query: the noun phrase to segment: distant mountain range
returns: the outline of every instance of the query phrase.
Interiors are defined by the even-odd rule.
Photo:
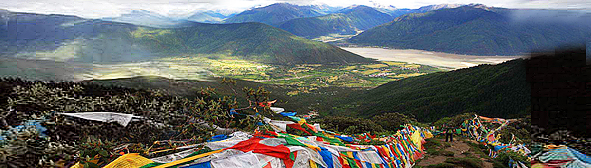
[[[331,14],[315,17],[309,17],[292,19],[282,23],[277,27],[290,32],[296,35],[308,38],[315,38],[320,36],[324,36],[332,34],[347,35],[355,35],[357,32],[366,30],[385,23],[391,22],[394,18],[407,13],[419,13],[446,8],[454,8],[460,6],[455,4],[444,4],[440,5],[433,5],[422,7],[418,9],[399,9],[392,6],[382,7],[383,6],[373,7],[359,5],[355,5],[342,9]]]
[[[144,10],[134,10],[127,14],[124,14],[118,17],[113,17],[103,18],[100,20],[108,21],[124,23],[128,23],[137,25],[153,27],[160,28],[165,28],[184,27],[194,25],[187,20],[179,19],[173,19],[166,16],[161,15],[157,13]]]
[[[373,8],[383,13],[389,14],[390,15],[394,17],[397,17],[405,14],[412,13],[422,13],[434,10],[444,9],[445,8],[456,8],[464,5],[460,4],[439,4],[437,5],[430,5],[421,7],[417,9],[399,8],[394,7],[396,6],[386,6],[374,5]]]
[[[108,62],[135,61],[161,57],[200,54],[218,54],[231,55],[251,60],[255,60],[268,63],[285,64],[311,63],[340,64],[358,62],[373,62],[370,60],[328,44],[308,40],[291,34],[283,30],[259,23],[217,24],[191,23],[191,26],[176,28],[155,28],[139,26],[131,24],[79,18],[75,16],[59,15],[47,15],[24,13],[2,12],[0,16],[0,57],[9,58],[42,59],[49,60],[83,62],[87,63],[98,62]]]
[[[274,26],[277,26],[286,21],[297,18],[312,17],[321,16],[329,13],[335,9],[329,7],[323,6],[302,6],[294,5],[287,3],[277,3],[268,6],[247,10],[225,20],[226,23],[258,22],[263,23]]]
[[[344,8],[340,7],[333,7],[326,5],[313,5],[303,6],[286,3],[277,3],[263,7],[255,8],[244,11],[240,13],[229,14],[211,10],[203,11],[197,11],[189,15],[172,17],[167,17],[153,12],[141,10],[135,10],[128,14],[124,14],[118,17],[102,18],[102,20],[118,22],[160,28],[171,28],[192,26],[192,22],[207,23],[234,23],[257,22],[268,24],[285,30],[302,37],[311,38],[332,34],[349,35],[355,35],[358,31],[362,31],[388,22],[401,15],[409,13],[417,13],[446,8],[451,8],[459,6],[447,4],[426,6],[418,9],[399,9],[392,6],[377,6],[371,7],[360,5],[355,5]]]
[[[362,45],[383,46],[398,48],[418,49],[451,53],[477,55],[517,55],[542,50],[551,50],[560,45],[580,44],[591,39],[591,14],[575,11],[527,10],[508,9],[487,7],[482,5],[474,4],[459,7],[431,11],[424,13],[415,13],[403,15],[390,22],[368,30],[350,39],[349,42]]]
[[[143,10],[133,10],[129,13],[123,14],[117,17],[111,17],[101,18],[101,20],[108,21],[127,23],[151,27],[162,28],[166,28],[185,27],[190,26],[194,23],[191,22],[208,23],[223,23],[226,18],[232,17],[236,15],[236,13],[229,13],[224,11],[214,10],[199,10],[192,13],[180,15],[170,16],[165,16],[154,12]]]
[[[332,34],[355,35],[359,31],[365,30],[384,23],[391,21],[394,17],[385,13],[383,13],[373,8],[365,6],[354,6],[356,7],[346,8],[335,13],[323,16],[302,18],[293,19],[285,22],[277,27],[299,36],[310,38]]]
[[[202,11],[196,12],[186,18],[187,20],[192,21],[203,23],[221,23],[226,19],[235,15],[236,14],[225,15],[219,12],[213,11],[209,10],[211,11]]]

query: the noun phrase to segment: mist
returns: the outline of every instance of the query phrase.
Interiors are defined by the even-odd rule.
[[[518,10],[509,10],[508,15],[511,21],[519,23],[538,23],[553,24],[572,24],[587,25],[591,25],[591,11],[587,10],[557,10],[535,9],[522,9]]]

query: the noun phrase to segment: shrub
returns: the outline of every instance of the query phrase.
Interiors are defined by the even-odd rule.
[[[385,130],[392,131],[400,130],[401,129],[400,125],[402,125],[412,123],[417,123],[417,120],[413,118],[407,116],[403,114],[399,113],[395,112],[397,113],[386,113],[374,116],[371,121],[373,121],[384,128]]]
[[[126,153],[139,153],[145,156],[155,157],[179,151],[173,150],[156,154],[149,154],[152,145],[165,148],[170,148],[184,143],[175,143],[155,144],[156,140],[180,139],[187,140],[191,143],[197,143],[205,141],[215,133],[212,125],[233,130],[250,130],[254,129],[256,121],[261,121],[262,117],[233,116],[229,114],[230,109],[238,107],[236,101],[227,97],[220,97],[215,94],[215,90],[208,88],[202,89],[198,93],[196,99],[190,100],[186,98],[170,96],[158,91],[103,87],[95,84],[67,82],[59,83],[29,82],[11,79],[7,80],[0,79],[0,86],[6,86],[11,88],[0,88],[10,93],[0,93],[0,118],[1,132],[5,132],[14,126],[20,125],[29,120],[39,120],[41,125],[47,128],[46,135],[39,134],[35,129],[22,131],[2,137],[5,139],[0,142],[0,167],[68,167],[79,161],[88,167],[102,166],[120,155],[114,151],[114,144],[127,144]],[[105,123],[80,119],[56,114],[62,112],[89,112],[92,111],[117,112],[131,114],[142,117],[139,122],[135,121],[124,127],[116,123]],[[267,91],[261,88],[257,90],[245,88],[249,93],[248,98],[256,101],[267,100]],[[270,112],[269,108],[261,108],[257,111],[264,115]],[[98,166],[86,161],[99,158]]]
[[[382,126],[379,125],[375,122],[371,120],[360,118],[351,117],[335,116],[327,116],[317,120],[318,123],[320,123],[322,128],[330,130],[335,130],[343,133],[350,134],[356,134],[361,133],[370,132],[374,134],[385,131]]]
[[[497,158],[493,159],[495,160],[501,163],[501,164],[508,165],[511,159],[512,159],[515,161],[519,161],[525,164],[529,167],[531,163],[526,156],[524,156],[519,153],[511,151],[500,151]]]
[[[433,125],[439,127],[443,125],[444,124],[454,127],[458,127],[459,128],[464,121],[470,119],[474,118],[474,114],[476,113],[463,113],[465,114],[456,115],[452,117],[444,117],[440,119],[433,123]]]

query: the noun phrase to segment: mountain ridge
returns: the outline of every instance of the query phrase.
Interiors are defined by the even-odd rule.
[[[343,64],[358,62],[374,62],[370,60],[328,44],[313,41],[301,38],[279,29],[260,23],[215,24],[195,23],[190,27],[170,28],[156,28],[92,19],[85,19],[72,16],[10,13],[12,16],[6,16],[9,20],[0,23],[0,57],[41,58],[59,61],[94,62],[113,62],[143,60],[162,57],[202,54],[217,54],[237,56],[243,59],[257,60],[267,63],[287,64],[310,63]]]
[[[117,17],[111,17],[101,18],[101,20],[108,21],[124,23],[128,23],[137,25],[160,28],[170,28],[183,27],[192,26],[193,23],[187,20],[179,19],[175,19],[153,12],[145,10],[133,10],[129,13],[123,14]]]
[[[316,10],[311,6],[302,6],[294,5],[287,3],[276,3],[263,7],[255,8],[248,10],[242,12],[236,15],[225,20],[225,23],[234,23],[253,22],[257,22],[264,23],[269,25],[276,26],[283,22],[296,18],[320,16],[324,14]]]
[[[293,19],[285,22],[277,27],[297,35],[309,38],[313,38],[334,33],[340,34],[353,35],[357,33],[357,31],[365,30],[370,28],[387,22],[394,18],[387,14],[386,14],[367,6],[360,5],[352,8],[346,8],[335,13],[323,16]]]
[[[570,45],[574,43],[580,43],[586,39],[591,39],[591,24],[578,23],[574,22],[570,23],[546,23],[542,22],[545,18],[538,17],[534,19],[529,19],[519,22],[514,21],[512,14],[521,10],[488,7],[478,4],[472,4],[459,7],[436,10],[424,13],[416,13],[399,16],[391,22],[370,29],[350,39],[350,43],[362,45],[385,46],[395,48],[416,49],[460,54],[477,55],[519,55],[540,50],[550,50],[561,45]]]

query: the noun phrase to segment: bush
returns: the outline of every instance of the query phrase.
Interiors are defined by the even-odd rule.
[[[463,113],[465,114],[456,115],[452,117],[445,117],[440,119],[433,123],[433,125],[437,127],[441,127],[444,123],[445,124],[452,127],[457,127],[457,128],[461,127],[461,124],[466,120],[474,118],[474,114],[476,113]]]
[[[166,95],[158,91],[116,88],[103,87],[95,84],[67,82],[61,83],[28,82],[19,80],[6,80],[0,79],[0,86],[6,86],[11,88],[0,88],[10,93],[0,93],[0,132],[4,132],[14,126],[20,125],[29,120],[36,120],[41,121],[41,125],[47,128],[44,136],[33,130],[27,130],[6,136],[0,145],[0,167],[68,167],[79,160],[83,164],[91,165],[84,161],[99,157],[101,160],[98,167],[121,155],[113,149],[114,145],[127,144],[126,153],[139,153],[145,156],[155,157],[179,151],[172,150],[155,154],[148,154],[153,146],[165,148],[171,148],[185,143],[170,143],[156,144],[155,141],[184,139],[191,143],[203,142],[216,133],[213,125],[230,130],[252,130],[261,118],[229,115],[230,109],[238,107],[236,101],[227,97],[217,97],[214,89],[201,89],[194,100]],[[89,112],[91,111],[119,112],[143,117],[139,122],[134,121],[125,127],[115,123],[105,123],[80,119],[56,114],[63,112]],[[264,88],[256,90],[247,88],[249,98],[256,101],[267,100]],[[269,108],[262,108],[257,111],[264,115],[268,113]]]
[[[395,112],[397,113],[386,113],[374,116],[372,119],[374,122],[381,126],[386,130],[391,131],[396,131],[401,129],[400,125],[402,125],[412,123],[417,123],[417,120],[413,118],[407,116],[403,114],[399,113]]]
[[[498,132],[502,135],[500,141],[504,143],[508,143],[511,141],[512,135],[512,134],[522,142],[518,142],[521,143],[531,142],[531,135],[530,131],[531,127],[531,122],[530,120],[529,122],[527,118],[520,118],[522,119],[518,119],[518,121],[514,122],[511,123],[501,130]]]
[[[495,158],[493,159],[504,165],[508,165],[510,161],[510,159],[513,159],[515,161],[519,161],[525,164],[529,167],[531,167],[531,163],[526,156],[524,156],[521,154],[516,152],[510,151],[500,151],[497,158]]]
[[[351,117],[335,116],[328,116],[315,120],[320,124],[323,129],[331,130],[335,130],[347,134],[354,134],[370,132],[374,134],[385,131],[382,126],[379,125],[375,122],[371,120],[360,118]]]

